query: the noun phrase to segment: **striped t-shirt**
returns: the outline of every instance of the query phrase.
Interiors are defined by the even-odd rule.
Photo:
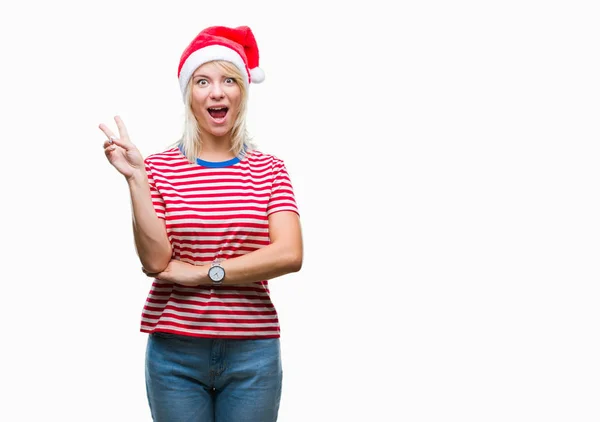
[[[167,234],[173,248],[173,258],[192,264],[210,264],[216,258],[231,259],[253,251],[269,244],[268,215],[280,211],[298,211],[290,179],[283,160],[256,150],[248,151],[244,157],[217,163],[200,160],[191,165],[177,147],[146,157],[145,162],[155,212],[159,218],[165,219]],[[271,300],[267,280],[244,286],[206,286],[188,287],[154,279],[142,313],[141,331],[147,333],[158,331],[201,337],[248,338],[276,338],[281,334],[276,310]]]

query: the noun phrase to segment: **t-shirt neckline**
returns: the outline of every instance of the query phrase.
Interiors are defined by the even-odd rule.
[[[238,156],[228,160],[222,161],[211,161],[203,160],[199,158],[196,158],[196,163],[201,166],[209,168],[223,168],[235,165],[235,164],[239,163],[246,153],[246,148],[245,145],[243,149]],[[179,145],[178,148],[181,153],[185,155],[182,145]]]

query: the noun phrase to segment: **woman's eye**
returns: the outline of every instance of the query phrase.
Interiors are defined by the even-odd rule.
[[[227,84],[231,84],[235,83],[235,79],[233,78],[226,78],[225,81]]]
[[[197,82],[198,85],[207,85],[208,83],[209,82],[205,79],[199,79]]]

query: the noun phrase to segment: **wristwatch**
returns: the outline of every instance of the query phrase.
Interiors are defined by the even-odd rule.
[[[225,272],[224,268],[220,265],[221,259],[218,259],[213,261],[209,269],[208,274],[209,278],[212,282],[213,285],[221,285],[225,276]]]

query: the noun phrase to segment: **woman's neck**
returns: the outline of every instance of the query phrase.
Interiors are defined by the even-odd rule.
[[[202,145],[199,157],[198,158],[208,161],[225,161],[235,157],[234,153],[230,150],[232,145],[230,135],[220,137],[208,136],[204,136],[202,140]]]

